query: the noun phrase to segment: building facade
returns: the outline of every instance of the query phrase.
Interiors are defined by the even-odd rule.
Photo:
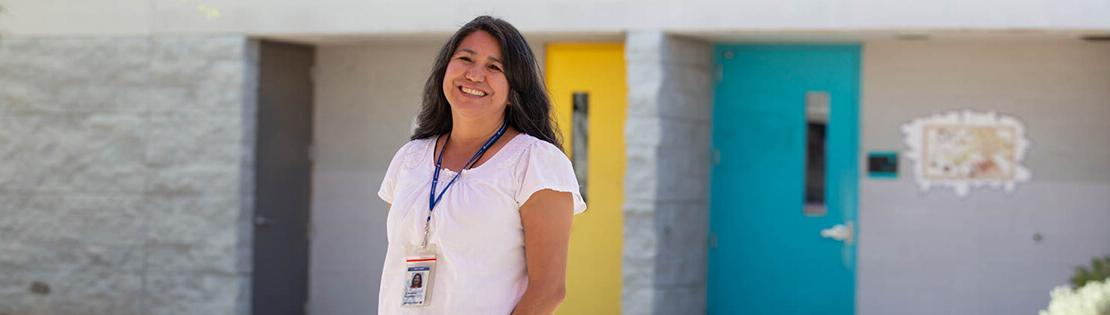
[[[542,64],[569,155],[584,172],[589,210],[575,219],[568,270],[568,297],[561,314],[1019,314],[1046,308],[1051,288],[1065,284],[1075,267],[1110,252],[1110,110],[1110,6],[1096,1],[1018,2],[750,1],[487,1],[480,3],[316,1],[86,1],[79,3],[0,1],[0,224],[0,314],[366,314],[374,311],[385,245],[386,206],[375,195],[390,159],[411,133],[423,86],[438,48],[457,27],[481,13],[502,17],[524,32]],[[1012,187],[973,187],[965,194],[938,184],[923,190],[905,128],[915,120],[964,111],[998,114],[1018,120],[1029,143],[1018,161],[1032,176]],[[894,168],[873,169],[872,159],[893,154]]]

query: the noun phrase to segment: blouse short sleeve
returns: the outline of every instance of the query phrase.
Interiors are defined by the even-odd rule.
[[[562,192],[570,192],[573,197],[573,213],[578,214],[586,210],[586,205],[581,195],[579,185],[571,163],[567,157],[561,150],[551,143],[537,139],[530,146],[520,162],[518,169],[518,178],[521,185],[516,194],[515,199],[518,205],[523,205],[535,192],[546,189]]]
[[[379,197],[386,202],[392,204],[393,201],[398,174],[400,171],[405,154],[410,148],[411,142],[400,148],[392,159],[388,167],[378,192]]]

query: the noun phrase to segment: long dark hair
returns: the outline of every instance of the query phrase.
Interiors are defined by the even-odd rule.
[[[485,31],[498,40],[502,53],[502,63],[509,87],[508,105],[505,111],[509,126],[519,131],[555,145],[561,148],[561,139],[551,115],[551,103],[541,76],[539,66],[528,44],[520,32],[506,21],[488,16],[479,16],[463,26],[443,45],[436,59],[431,73],[425,85],[421,112],[418,117],[417,127],[411,139],[422,139],[445,134],[452,130],[452,119],[450,106],[443,91],[443,81],[450,58],[466,36],[476,31]]]

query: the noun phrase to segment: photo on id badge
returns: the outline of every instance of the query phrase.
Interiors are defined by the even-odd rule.
[[[410,250],[411,254],[406,257],[406,261],[402,300],[402,307],[418,307],[430,305],[430,298],[431,288],[435,269],[436,257],[434,244],[426,247],[417,249]]]
[[[426,304],[427,290],[424,281],[430,271],[428,266],[413,266],[408,269],[406,280],[402,305],[407,306],[418,306]]]

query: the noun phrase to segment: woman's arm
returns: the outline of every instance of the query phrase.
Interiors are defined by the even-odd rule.
[[[514,315],[537,314],[552,314],[565,298],[566,268],[571,224],[573,220],[573,200],[570,193],[546,189],[534,193],[520,209],[520,213],[524,231],[525,254],[527,271],[529,280],[527,289],[513,312]]]

